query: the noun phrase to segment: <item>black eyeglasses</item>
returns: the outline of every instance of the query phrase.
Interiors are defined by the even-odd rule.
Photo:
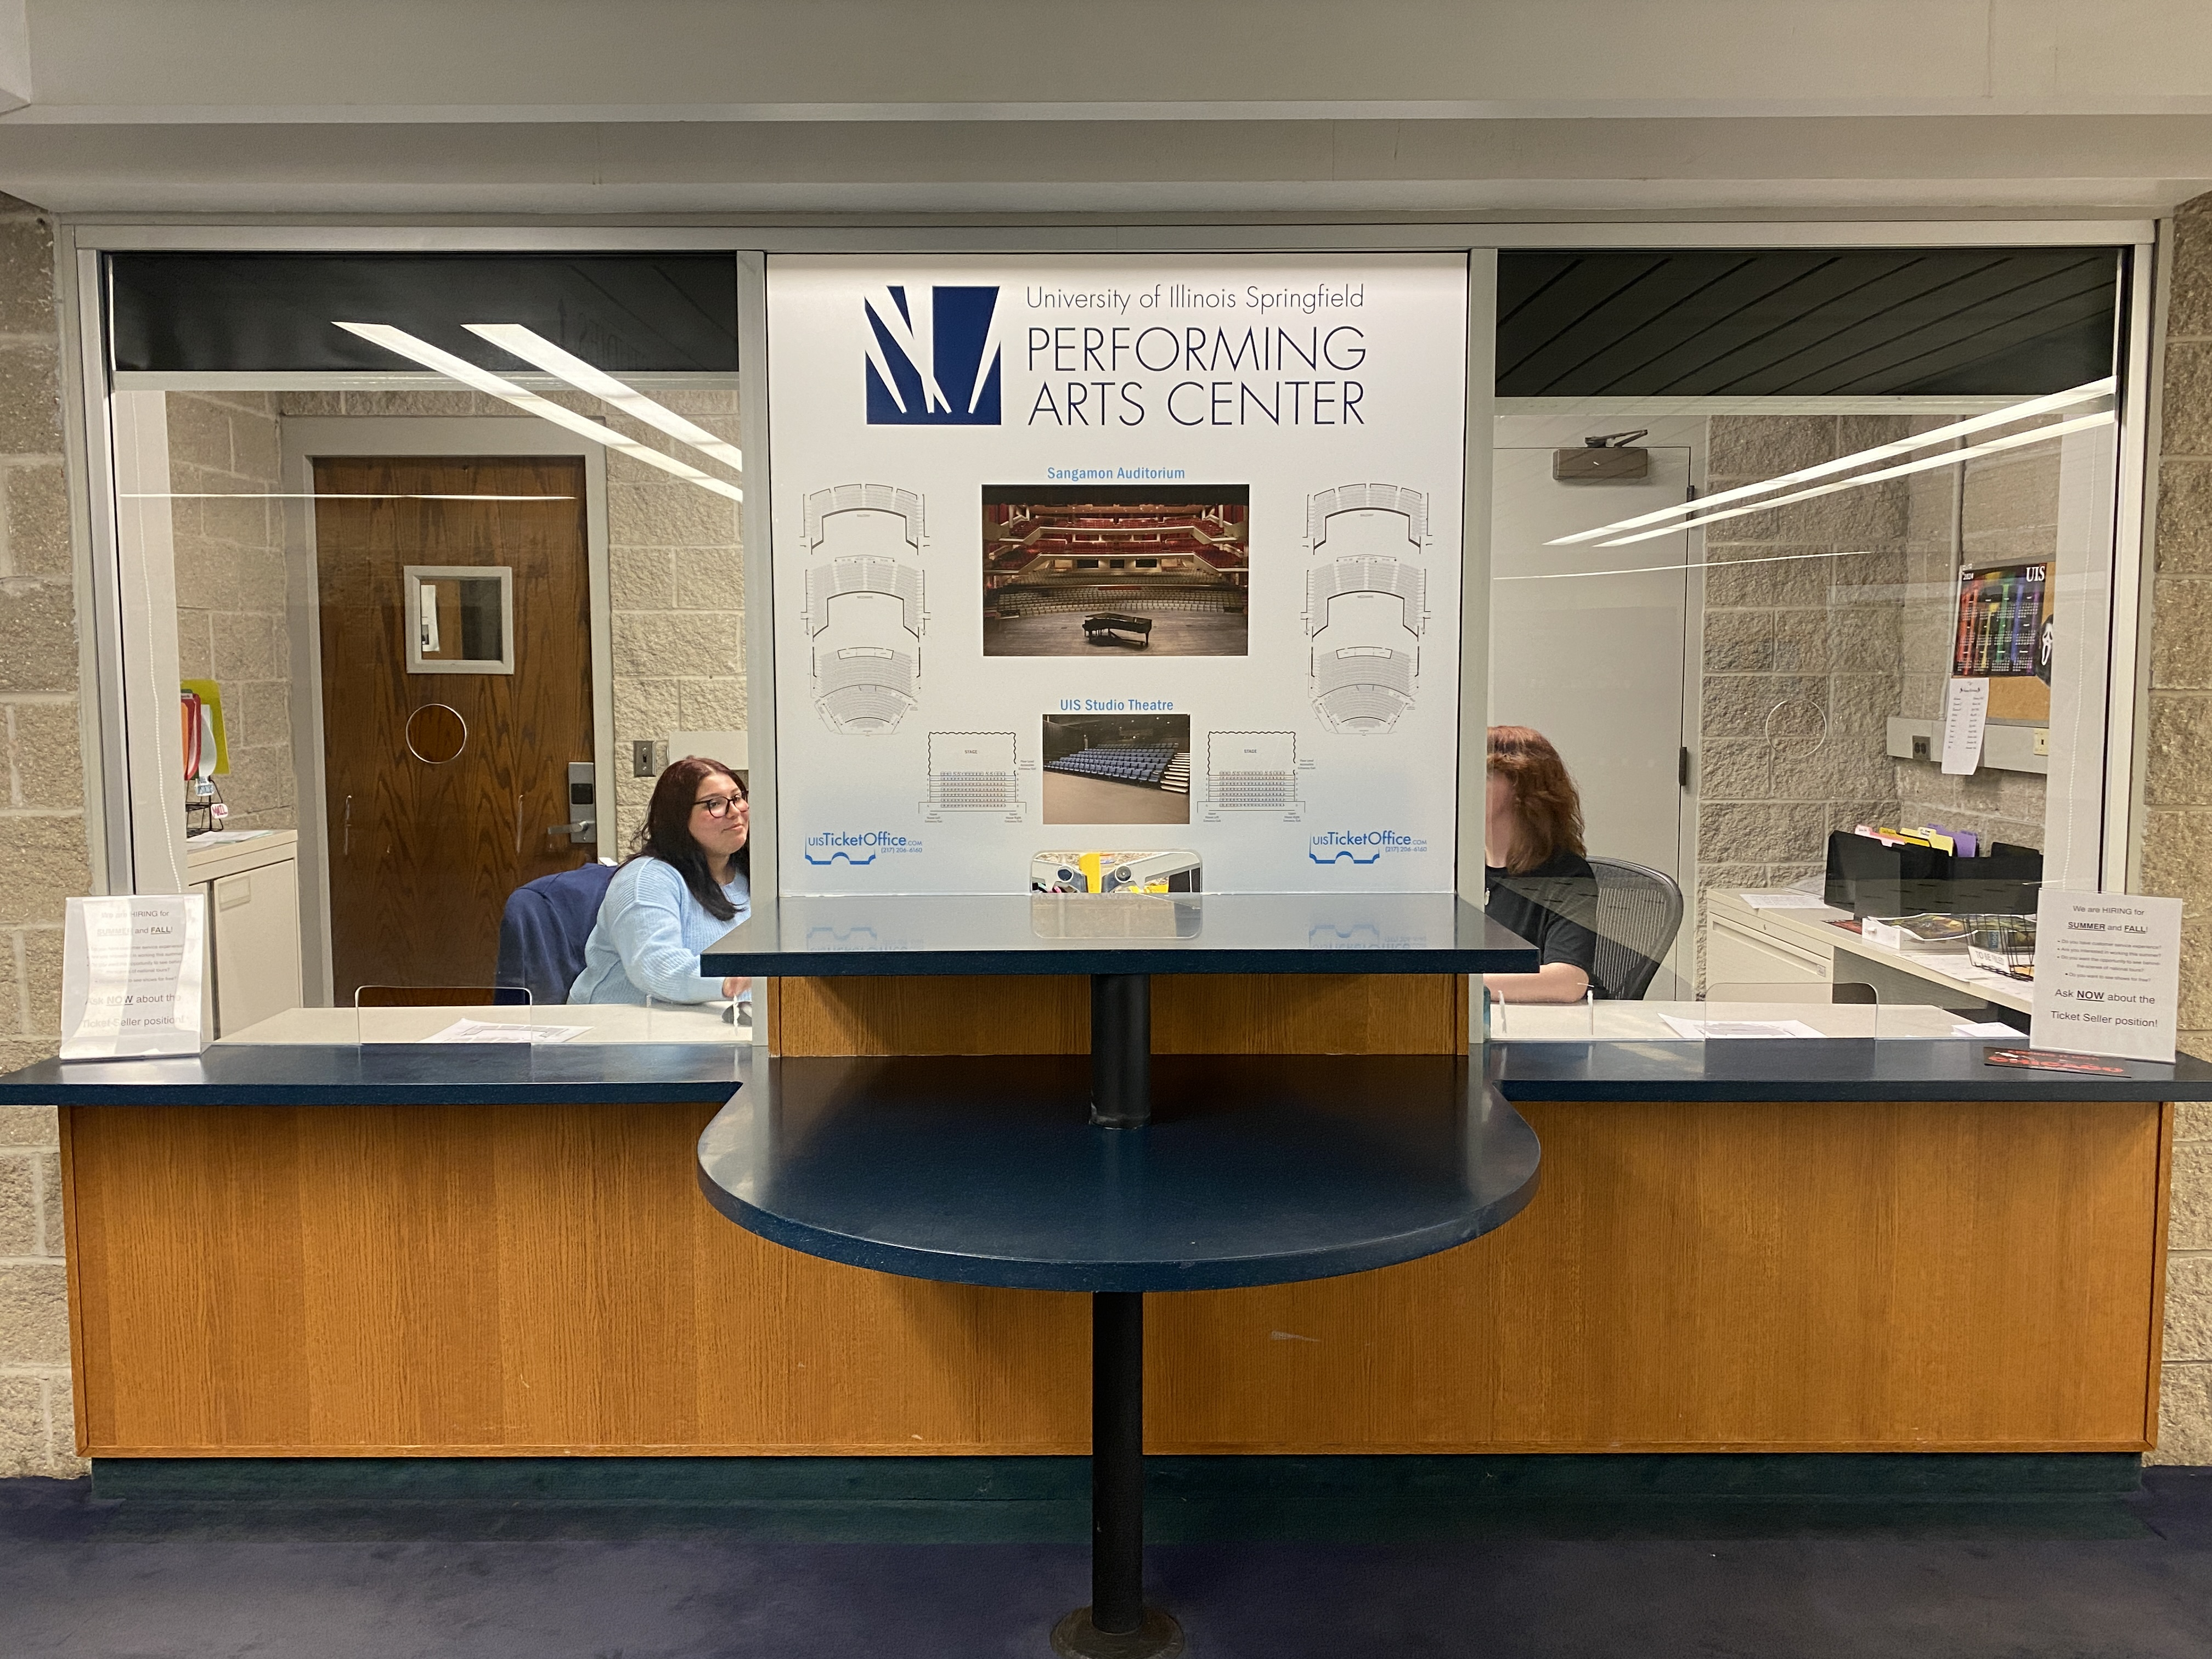
[[[740,794],[711,796],[699,799],[694,804],[696,808],[703,808],[710,817],[719,819],[727,816],[731,811],[747,805],[747,798]]]

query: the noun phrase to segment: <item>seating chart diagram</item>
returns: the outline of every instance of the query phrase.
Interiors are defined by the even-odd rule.
[[[1427,623],[1425,570],[1413,561],[1424,556],[1428,536],[1427,501],[1423,493],[1394,484],[1367,483],[1342,485],[1308,497],[1307,540],[1314,564],[1308,572],[1305,621],[1310,643],[1310,696],[1323,722],[1333,731],[1354,733],[1388,732],[1415,700],[1422,639]]]
[[[1304,814],[1297,775],[1302,764],[1297,757],[1296,735],[1289,732],[1214,731],[1207,735],[1207,821],[1214,822],[1223,811],[1264,811],[1281,813],[1285,821],[1296,821]]]
[[[927,822],[939,822],[946,811],[997,811],[1009,823],[1023,822],[1026,805],[1021,799],[1016,733],[1011,732],[934,732],[928,733],[928,796],[919,805]]]
[[[925,536],[924,499],[918,494],[882,483],[851,483],[809,493],[805,498],[805,534],[808,556],[804,623],[810,641],[811,686],[816,707],[825,724],[839,732],[867,734],[893,732],[918,700],[925,617],[923,572],[917,562]]]

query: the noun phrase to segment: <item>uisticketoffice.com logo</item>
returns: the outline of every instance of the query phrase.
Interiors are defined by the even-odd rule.
[[[842,862],[852,866],[869,866],[884,855],[921,853],[924,848],[921,840],[890,830],[825,830],[807,836],[803,854],[808,864],[825,866]]]
[[[862,298],[866,423],[873,425],[970,426],[1001,424],[1002,355],[997,325],[1000,288],[994,286],[888,284],[878,288]]]
[[[1373,865],[1387,854],[1419,854],[1427,851],[1426,841],[1388,828],[1359,831],[1328,830],[1310,837],[1309,859],[1316,865],[1331,866],[1348,863],[1356,866]]]

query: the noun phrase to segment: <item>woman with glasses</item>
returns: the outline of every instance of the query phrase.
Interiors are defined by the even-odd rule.
[[[632,854],[612,877],[585,950],[585,967],[568,994],[569,1003],[703,1003],[720,999],[750,1000],[750,980],[743,977],[703,978],[697,973],[701,953],[746,917],[750,911],[749,804],[745,789],[730,768],[716,761],[692,756],[669,765],[658,780]]]

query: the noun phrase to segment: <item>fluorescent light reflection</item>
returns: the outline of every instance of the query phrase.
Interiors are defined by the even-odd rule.
[[[468,324],[464,325],[474,333],[582,392],[599,398],[735,470],[743,471],[741,450],[523,325],[508,324]]]
[[[569,501],[576,498],[567,495],[511,495],[471,493],[338,492],[118,492],[118,499],[216,500],[409,500],[510,501]]]
[[[1850,550],[1763,556],[1741,560],[1704,561],[1678,564],[1627,568],[1607,570],[1551,572],[1494,578],[1498,581],[1573,579],[1585,577],[1612,576],[1703,569],[1731,568],[1737,566],[1814,559],[1832,559],[1868,556],[1873,550]]]
[[[1831,477],[1870,461],[1911,453],[1976,433],[2112,395],[2116,391],[2116,377],[2108,376],[2066,391],[2041,397],[1775,477],[1551,540],[1546,545],[1568,545],[1594,541],[1618,532],[1701,514],[1717,505],[1770,493],[1796,483]]]
[[[1745,506],[1599,543],[1601,547],[1617,547],[1674,534],[1784,505],[1857,488],[1869,483],[1963,463],[1977,458],[2029,446],[2075,432],[2115,424],[2117,416],[2108,410],[2057,422],[1968,447],[1856,476],[1844,481],[1766,498]]]
[[[471,387],[497,398],[562,428],[734,501],[743,501],[742,489],[532,392],[392,325],[338,322],[336,325]]]

